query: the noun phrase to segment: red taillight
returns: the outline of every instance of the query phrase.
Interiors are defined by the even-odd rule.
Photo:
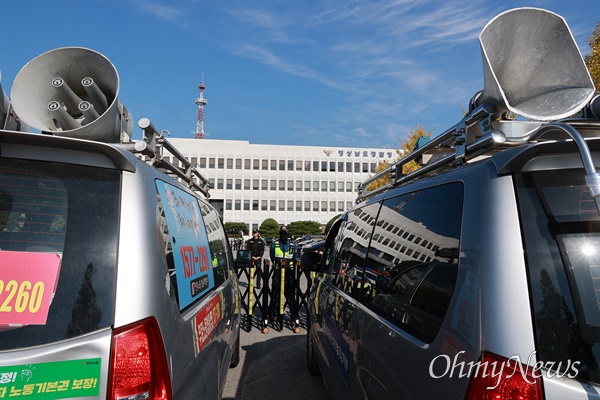
[[[109,395],[111,400],[128,399],[172,400],[168,365],[159,328],[155,319],[150,318],[134,324],[114,330],[112,339],[111,368],[109,379]]]
[[[481,367],[476,375],[471,377],[465,400],[543,400],[542,382],[540,377],[534,377],[531,372],[533,367],[525,365],[519,365],[516,361],[507,359],[490,353],[483,353],[479,361]],[[536,376],[541,375],[538,369]],[[482,368],[487,367],[486,371]]]

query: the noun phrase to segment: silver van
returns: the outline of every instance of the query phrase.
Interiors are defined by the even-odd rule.
[[[301,259],[301,265],[318,271],[309,298],[307,346],[308,370],[323,376],[332,399],[600,399],[600,175],[595,171],[600,162],[600,101],[582,58],[563,19],[548,11],[524,7],[498,15],[483,29],[480,39],[485,62],[485,89],[472,100],[469,112],[461,122],[361,185],[357,204],[334,223],[326,239],[324,258]],[[423,166],[415,172],[402,175],[402,165],[418,159]],[[370,184],[388,175],[392,182],[372,190]],[[507,112],[525,117],[510,118]]]
[[[61,48],[43,54],[26,65],[15,78],[10,102],[2,103],[4,124],[14,130],[0,130],[0,398],[56,399],[61,398],[133,399],[221,399],[228,370],[239,362],[238,282],[232,266],[234,262],[219,214],[208,202],[207,182],[145,117],[139,121],[144,140],[131,141],[131,117],[118,98],[118,76],[111,63],[101,54],[82,48]],[[16,131],[26,125],[40,130],[40,134]],[[177,159],[162,159],[163,148]]]

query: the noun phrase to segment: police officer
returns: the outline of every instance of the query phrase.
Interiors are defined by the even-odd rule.
[[[253,262],[256,269],[256,286],[259,290],[261,288],[262,270],[261,271],[262,258],[264,254],[265,248],[265,242],[261,236],[260,238],[260,233],[258,229],[253,229],[252,236],[246,243],[246,248],[250,251]]]

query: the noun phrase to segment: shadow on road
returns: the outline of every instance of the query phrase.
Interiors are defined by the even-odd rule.
[[[262,334],[258,329],[250,332],[241,331],[241,360],[239,365],[229,371],[223,399],[228,400],[276,399],[297,400],[313,399],[318,400],[328,398],[325,386],[322,378],[310,375],[306,366],[306,333],[295,334],[285,329],[281,332],[271,330],[269,334]]]

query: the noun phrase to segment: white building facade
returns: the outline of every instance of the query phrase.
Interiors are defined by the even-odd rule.
[[[334,217],[342,213],[356,202],[358,184],[374,174],[375,166],[382,161],[392,162],[397,158],[396,149],[276,145],[252,144],[247,141],[169,138],[170,142],[193,164],[198,163],[200,173],[211,181],[211,187],[209,200],[222,216],[224,222],[245,222],[250,229],[257,228],[266,218],[274,218],[280,225],[296,221],[315,221],[324,225]]]

